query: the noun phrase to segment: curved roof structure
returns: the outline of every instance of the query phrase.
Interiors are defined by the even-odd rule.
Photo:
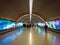
[[[12,20],[16,21],[22,16],[27,14],[28,13],[29,15],[29,0],[0,0],[0,17],[8,18]],[[53,19],[60,18],[60,0],[33,0],[33,11],[32,9],[33,14],[40,16],[40,18],[41,18],[45,21]],[[37,19],[38,21],[38,18],[35,19],[36,20]],[[32,18],[34,19],[34,17]],[[23,17],[23,19],[24,19],[24,18]]]

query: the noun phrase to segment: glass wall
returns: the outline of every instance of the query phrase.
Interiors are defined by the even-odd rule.
[[[23,24],[22,22],[17,22],[16,25],[16,27],[20,27],[24,25]]]
[[[53,28],[59,30],[60,30],[60,19],[56,19],[56,20],[47,21],[48,25],[49,28]]]
[[[55,25],[57,29],[60,29],[60,19],[58,19],[55,21]]]
[[[10,20],[0,19],[0,31],[11,28],[14,28],[15,27],[15,23],[14,22]]]
[[[60,19],[54,19],[56,20],[51,20],[46,22],[48,27],[51,28],[58,30],[60,30]],[[42,22],[39,22],[38,25],[39,26],[43,26],[46,25]]]
[[[42,22],[39,22],[38,24],[37,22],[38,26],[44,27],[42,26],[46,25]]]
[[[21,26],[23,26],[23,23],[17,22],[17,23],[11,20],[1,19],[0,20],[0,31],[7,30],[5,29],[15,28]]]

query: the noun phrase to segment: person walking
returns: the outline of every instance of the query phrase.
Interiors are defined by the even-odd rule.
[[[47,30],[48,26],[46,25],[43,27],[45,28],[45,32],[47,32]]]

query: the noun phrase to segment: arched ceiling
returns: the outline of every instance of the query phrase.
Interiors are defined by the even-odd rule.
[[[41,21],[46,22],[46,20],[42,15],[38,13],[32,12],[32,17],[33,19],[34,17],[33,16],[39,17],[38,18],[35,19],[39,20],[37,19],[40,18]],[[28,14],[30,18],[30,16],[29,13],[24,13],[20,15],[16,20],[17,23],[20,19],[21,21],[21,18],[26,17]]]
[[[43,17],[44,16],[46,20],[57,19],[55,18],[60,18],[60,0],[34,0],[33,11],[35,11],[39,13],[40,15],[41,13]]]
[[[0,0],[0,17],[8,18],[12,20],[16,21],[18,17],[21,17],[19,16],[24,15],[24,13],[29,13],[29,0]],[[60,18],[60,0],[33,0],[33,14],[35,12],[36,13],[40,16],[44,18],[45,20],[49,20],[53,19]]]
[[[30,22],[29,14],[26,14],[28,15],[24,15],[23,17],[20,17],[18,22],[26,22],[24,23],[28,22],[26,23]],[[38,22],[42,21],[38,15],[32,14],[32,22]]]

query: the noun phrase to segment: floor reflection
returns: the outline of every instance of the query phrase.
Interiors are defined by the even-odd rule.
[[[7,35],[4,35],[0,37],[0,45],[11,45],[14,40],[15,40],[16,36],[16,35],[20,35],[18,36],[22,35],[25,29],[26,28],[22,28],[18,29],[18,30]]]
[[[10,33],[5,34],[1,36],[0,37],[0,45],[60,45],[60,35],[59,35],[56,33],[49,31],[46,33],[44,30],[44,28],[37,28],[39,29],[35,28],[37,29],[33,28],[24,29],[26,28],[21,28],[17,30]]]
[[[41,37],[46,39],[44,40],[47,41],[52,45],[60,45],[60,36],[59,35],[55,35],[58,33],[55,34],[53,31],[52,33],[48,31],[47,33],[45,32],[43,28],[38,28],[38,32]]]
[[[25,29],[26,28],[22,28],[18,29],[19,30],[15,33],[18,35],[22,35]]]
[[[45,32],[43,28],[38,28],[38,32],[40,36],[44,37],[45,36]]]
[[[34,29],[30,28],[29,37],[29,45],[33,45],[33,34],[32,30]]]
[[[60,45],[60,37],[56,37],[55,44],[56,45]]]

